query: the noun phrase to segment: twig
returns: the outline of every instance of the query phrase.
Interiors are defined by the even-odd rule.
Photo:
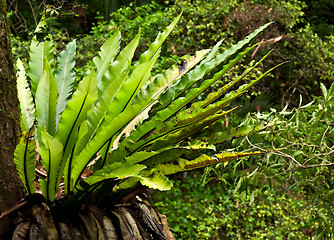
[[[266,41],[262,40],[258,46],[256,48],[251,56],[252,60],[253,59],[256,53],[260,47],[270,42],[274,42],[273,43],[277,42],[281,40],[283,36],[281,34],[281,36],[267,40]]]
[[[34,10],[30,1],[31,0],[28,0],[29,5],[32,11],[32,12],[36,26],[37,26],[37,20]]]

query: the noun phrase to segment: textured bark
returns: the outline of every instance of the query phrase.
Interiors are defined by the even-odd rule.
[[[0,0],[0,164],[1,168],[0,173],[0,213],[1,213],[16,202],[23,197],[23,186],[18,176],[13,160],[13,155],[15,147],[19,139],[19,112],[16,85],[16,81],[11,50],[10,38],[10,34],[7,20],[6,7],[6,0]],[[9,219],[0,219],[0,240],[1,238],[8,228]]]
[[[100,208],[90,203],[81,205],[81,208],[73,212],[73,207],[69,207],[66,211],[54,212],[48,205],[44,203],[42,198],[37,199],[38,195],[34,195],[37,198],[26,201],[26,205],[19,210],[21,216],[24,216],[22,220],[17,226],[12,235],[12,239],[19,240],[36,240],[40,239],[55,240],[63,239],[70,240],[122,240],[175,240],[167,224],[166,217],[155,210],[148,201],[144,199],[145,195],[135,197],[126,202],[115,205],[113,204]]]

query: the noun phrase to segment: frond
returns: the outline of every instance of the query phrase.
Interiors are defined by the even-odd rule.
[[[14,154],[14,161],[16,165],[16,168],[18,171],[19,176],[23,183],[27,191],[28,195],[30,195],[36,192],[36,187],[34,181],[35,177],[35,173],[36,157],[35,158],[36,150],[36,142],[33,137],[34,133],[34,127],[31,127],[28,131],[24,131],[21,138],[19,143],[16,147]]]
[[[19,58],[17,61],[18,74],[17,78],[17,82],[18,98],[20,103],[21,117],[21,130],[26,131],[30,129],[33,125],[35,120],[35,115],[36,113],[35,106],[32,94],[30,90],[25,71],[22,61]]]
[[[56,110],[56,125],[57,127],[61,116],[61,114],[64,110],[71,94],[73,90],[73,84],[75,80],[75,75],[74,68],[75,64],[76,44],[75,40],[67,45],[66,49],[61,52],[58,58],[59,67],[55,73],[55,78],[57,86],[58,94],[58,98]]]

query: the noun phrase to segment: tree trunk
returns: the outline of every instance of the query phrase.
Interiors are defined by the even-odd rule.
[[[20,180],[17,173],[13,159],[13,154],[20,135],[20,118],[18,104],[16,85],[16,80],[13,63],[13,59],[11,51],[10,36],[10,31],[8,26],[5,0],[0,0],[0,163],[1,167],[0,174],[0,213],[1,213],[24,196],[24,190],[23,185]],[[9,230],[9,223],[10,219],[0,219],[0,239],[4,236],[5,232]]]

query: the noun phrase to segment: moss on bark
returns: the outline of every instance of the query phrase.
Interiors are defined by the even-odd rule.
[[[16,80],[13,63],[13,59],[11,51],[10,36],[10,31],[8,26],[5,0],[0,0],[0,163],[1,167],[0,176],[0,214],[23,197],[23,187],[17,173],[13,159],[13,154],[20,135],[19,112],[16,85]],[[9,228],[9,219],[0,219],[0,239]]]

